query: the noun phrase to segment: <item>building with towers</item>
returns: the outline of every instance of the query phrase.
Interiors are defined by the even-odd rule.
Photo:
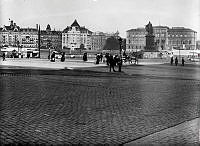
[[[48,49],[50,48],[56,50],[61,50],[62,48],[62,32],[60,31],[52,30],[50,25],[48,24],[46,28],[46,30],[41,30],[40,39],[41,49]]]
[[[91,50],[91,40],[92,32],[83,26],[80,26],[77,21],[76,19],[71,25],[72,26],[66,26],[68,27],[64,29],[62,33],[62,49],[67,49],[71,51],[73,51],[79,49],[81,45],[84,45],[84,49],[89,50]]]

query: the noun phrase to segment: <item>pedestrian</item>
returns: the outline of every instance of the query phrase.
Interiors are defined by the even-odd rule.
[[[100,60],[100,55],[98,54],[96,54],[96,64],[99,64]]]
[[[64,62],[65,60],[65,52],[63,52],[61,58],[61,62]]]
[[[184,66],[185,61],[183,56],[182,58],[182,66]]]
[[[87,54],[86,51],[83,55],[83,61],[87,61]]]
[[[177,67],[178,63],[178,60],[176,56],[175,60],[175,64]]]
[[[106,53],[105,56],[106,60],[106,64],[109,65],[109,53]]]
[[[114,68],[115,64],[116,64],[112,55],[110,55],[109,58],[110,71],[110,73],[112,68],[114,72],[116,72]]]
[[[103,54],[101,52],[100,57],[100,61],[103,62]]]
[[[172,55],[171,59],[170,63],[171,63],[172,66],[173,64],[173,62],[174,60]]]
[[[3,61],[5,61],[5,51],[2,56],[3,57]]]
[[[55,62],[55,52],[53,52],[51,56],[51,62]]]

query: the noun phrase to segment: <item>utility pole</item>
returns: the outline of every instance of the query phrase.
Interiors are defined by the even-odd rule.
[[[38,37],[38,52],[39,50],[38,58],[40,58],[40,37],[41,39],[40,34],[41,36],[40,32],[41,34],[40,30],[40,26],[39,24]]]

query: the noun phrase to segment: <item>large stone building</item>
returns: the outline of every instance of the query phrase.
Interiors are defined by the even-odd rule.
[[[63,30],[62,35],[62,49],[68,49],[73,51],[80,48],[81,44],[85,46],[83,47],[88,50],[91,50],[91,38],[92,32],[84,27],[81,27],[78,23],[76,19],[72,24],[73,25],[69,26]]]
[[[155,38],[154,37],[155,44],[157,48],[156,48],[158,51],[165,50],[169,49],[168,42],[168,32],[169,28],[166,26],[154,26],[153,29],[153,31]]]
[[[175,27],[169,28],[166,26],[153,26],[153,33],[155,37],[154,39],[156,50],[160,51],[164,50],[179,49],[195,49],[196,47],[196,40],[197,32],[191,29],[186,28],[182,27]],[[135,52],[139,50],[145,50],[146,42],[145,44],[146,40],[145,36],[147,32],[146,31],[144,28],[139,28],[135,29],[132,29],[127,31],[126,44],[126,50],[128,51]]]
[[[92,50],[103,50],[104,47],[107,39],[111,37],[113,37],[117,39],[119,38],[119,33],[118,31],[114,33],[110,33],[96,32],[92,33],[92,40],[91,38],[92,42]]]
[[[91,50],[103,50],[104,44],[105,46],[106,40],[107,38],[105,33],[101,32],[94,32],[93,34],[92,32],[91,43],[92,41],[91,46]]]
[[[15,47],[18,46],[21,40],[20,39],[20,27],[16,25],[17,24],[12,22],[14,21],[10,21],[10,25],[9,26],[5,26],[5,25],[1,28],[0,29],[0,46],[11,46]]]
[[[35,28],[21,28],[20,31],[20,44],[22,48],[38,48],[38,30]]]
[[[200,40],[197,40],[196,43],[196,49],[200,50]]]
[[[39,45],[41,45],[41,49],[49,49],[49,48],[57,50],[61,50],[62,48],[62,33],[61,31],[57,31],[53,30],[52,32],[50,25],[48,23],[46,30],[41,30],[40,37],[41,44]]]
[[[9,26],[3,26],[3,28],[0,28],[0,46],[6,46],[15,47],[26,48],[36,48],[38,47],[37,43],[38,39],[38,30],[35,28],[21,28],[18,26],[11,20]]]
[[[135,52],[140,50],[144,50],[144,49],[146,45],[146,39],[145,37],[147,32],[146,32],[145,28],[139,28],[135,29],[132,29],[127,31],[126,34],[127,32],[126,43],[126,51],[129,52]]]
[[[177,49],[185,49],[187,50],[196,49],[196,40],[197,32],[191,29],[182,27],[171,27],[173,28],[169,29],[168,33],[168,37],[169,45],[170,49],[176,48]]]

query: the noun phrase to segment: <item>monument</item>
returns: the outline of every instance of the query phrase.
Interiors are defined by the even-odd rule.
[[[153,34],[153,28],[151,23],[149,20],[149,22],[146,26],[145,28],[147,32],[147,35],[145,36],[146,38],[146,44],[145,51],[152,52],[152,51],[156,51],[154,43],[154,38],[155,36]]]

